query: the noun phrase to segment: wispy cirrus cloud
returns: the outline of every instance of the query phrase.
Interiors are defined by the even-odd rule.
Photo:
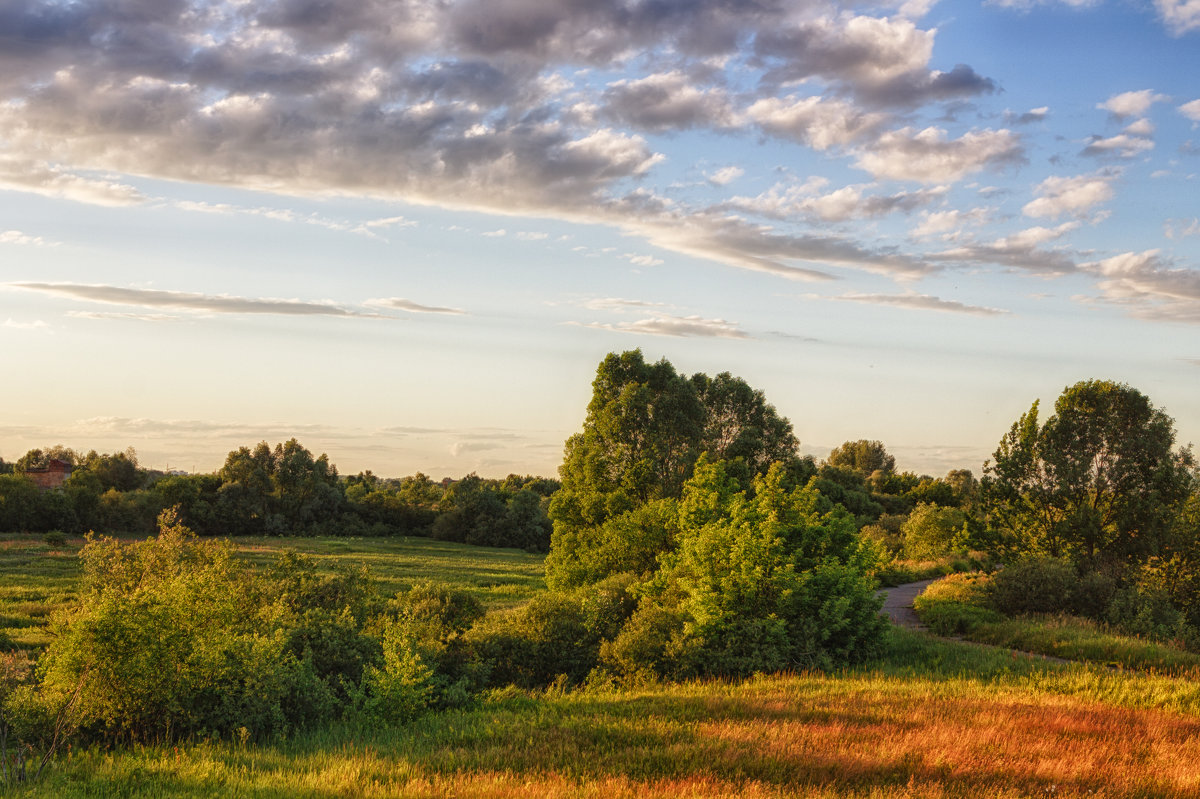
[[[605,323],[572,323],[583,327],[632,334],[679,337],[722,338],[747,339],[751,337],[735,323],[720,319],[708,319],[697,315],[685,316],[675,316],[664,314],[629,322]]]
[[[922,310],[984,316],[996,316],[1008,314],[1008,310],[967,304],[957,301],[944,299],[931,295],[913,293],[897,294],[874,294],[848,293],[833,298],[839,300],[898,307],[916,310]]]
[[[424,305],[405,298],[380,298],[368,300],[363,304],[372,307],[379,307],[416,313],[459,315],[466,315],[466,311],[458,308]]]
[[[3,285],[8,287],[92,302],[148,308],[161,308],[205,314],[260,314],[298,316],[376,317],[380,314],[345,307],[327,302],[316,302],[287,299],[254,298],[175,291],[131,288],[107,285],[66,283],[14,282]]]

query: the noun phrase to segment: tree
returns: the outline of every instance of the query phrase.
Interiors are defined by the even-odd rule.
[[[608,354],[598,368],[582,431],[568,438],[560,471],[563,486],[551,499],[549,514],[555,526],[546,572],[553,585],[575,585],[578,578],[599,579],[615,572],[595,569],[602,562],[607,569],[639,571],[658,554],[646,546],[664,546],[669,540],[669,526],[661,524],[662,512],[642,513],[622,521],[621,517],[652,505],[678,499],[698,459],[706,450],[713,459],[730,459],[728,469],[746,489],[777,460],[795,473],[802,469],[791,424],[766,402],[763,394],[727,372],[713,378],[700,374],[684,378],[665,359],[647,364],[640,350]],[[629,554],[629,562],[612,559],[621,552]]]
[[[1038,401],[1012,426],[985,467],[981,488],[989,523],[1007,541],[1008,547],[1025,553],[1065,556],[1090,562],[1097,559],[1140,560],[1158,554],[1179,506],[1186,498],[1190,486],[1191,450],[1174,450],[1175,433],[1172,419],[1151,404],[1148,398],[1128,385],[1108,381],[1088,380],[1066,388],[1055,403],[1055,414],[1040,425]]]
[[[888,453],[883,443],[876,440],[846,441],[840,446],[832,450],[826,462],[830,465],[850,469],[859,472],[865,477],[869,477],[876,472],[893,473],[895,466],[895,458]]]

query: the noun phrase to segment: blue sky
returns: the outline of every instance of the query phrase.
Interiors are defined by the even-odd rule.
[[[742,375],[792,420],[804,451],[821,456],[846,439],[882,439],[906,470],[979,469],[1013,421],[1037,398],[1049,404],[1067,384],[1092,377],[1130,382],[1176,419],[1181,444],[1200,439],[1200,0],[989,3],[917,0],[877,6],[764,0],[279,0],[261,3],[118,0],[67,3],[18,0],[0,5],[0,367],[8,378],[0,423],[0,456],[12,461],[33,446],[138,450],[145,466],[212,470],[238,445],[296,437],[349,472],[460,474],[554,473],[565,437],[580,428],[595,367],[605,353],[637,347],[686,371]]]

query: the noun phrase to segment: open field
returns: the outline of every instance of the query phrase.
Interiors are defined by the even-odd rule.
[[[390,595],[424,579],[452,583],[473,593],[489,608],[509,607],[527,600],[544,587],[542,556],[511,549],[480,548],[422,538],[236,538],[239,553],[253,564],[265,565],[286,549],[309,555],[324,569],[366,566],[378,582],[381,592]],[[77,555],[85,540],[71,537],[61,550],[48,546],[40,535],[0,534],[0,633],[6,634],[18,647],[39,649],[49,641],[48,624],[53,611],[68,607],[73,602],[81,567]]]
[[[776,797],[800,795],[818,797],[1200,797],[1200,681],[1043,660],[893,628],[879,659],[846,673],[769,676],[738,683],[715,682],[564,693],[494,692],[467,709],[430,714],[400,728],[365,730],[338,725],[259,745],[199,740],[178,746],[68,750],[49,766],[40,781],[8,791],[13,797],[315,797]],[[322,564],[367,564],[389,593],[423,578],[451,581],[477,592],[491,607],[508,607],[541,588],[541,558],[516,551],[481,549],[418,539],[242,539],[237,543],[247,558],[261,563],[285,546],[310,554]],[[59,555],[34,536],[0,538],[1,612],[15,635],[45,636],[45,612],[70,601],[78,570],[75,540]]]
[[[895,631],[886,660],[847,674],[766,676],[739,684],[711,683],[570,694],[499,693],[470,710],[429,715],[405,727],[370,734],[334,728],[267,746],[210,743],[119,752],[76,752],[52,768],[42,783],[17,792],[18,796],[192,797],[231,795],[250,797],[554,796],[759,797],[798,795],[822,797],[1200,797],[1200,685],[1186,681],[1035,661]]]

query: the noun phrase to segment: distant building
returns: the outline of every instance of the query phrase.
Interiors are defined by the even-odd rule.
[[[60,487],[70,476],[73,468],[70,463],[52,458],[47,467],[36,469],[27,469],[24,474],[35,483],[40,490],[45,491]]]

